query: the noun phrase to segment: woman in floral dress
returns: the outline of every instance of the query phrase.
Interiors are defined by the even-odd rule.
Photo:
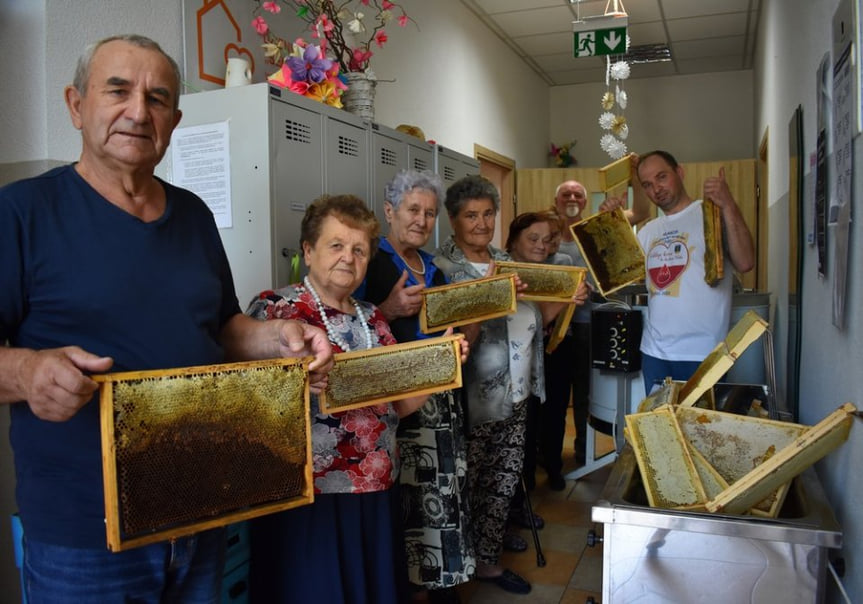
[[[254,602],[320,602],[370,604],[398,604],[408,597],[402,535],[397,522],[398,497],[393,488],[397,470],[396,433],[399,417],[413,412],[428,399],[424,396],[331,414],[321,414],[316,395],[311,400],[315,503],[251,521],[251,597]],[[301,241],[309,274],[302,282],[274,291],[263,291],[252,303],[246,313],[261,320],[290,318],[325,328],[335,353],[395,344],[386,320],[374,305],[354,299],[351,294],[364,279],[369,261],[377,246],[378,223],[361,199],[351,196],[323,197],[310,205],[302,222]]]

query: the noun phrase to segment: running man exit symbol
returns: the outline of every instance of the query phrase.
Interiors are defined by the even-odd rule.
[[[617,28],[602,29],[591,31],[580,31],[574,32],[574,57],[582,57],[619,54],[624,54],[626,50],[626,27],[615,27]]]

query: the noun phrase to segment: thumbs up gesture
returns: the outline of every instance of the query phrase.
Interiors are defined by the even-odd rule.
[[[737,205],[730,190],[726,180],[724,167],[720,167],[719,176],[709,177],[704,181],[704,198],[713,201],[720,209],[724,209],[732,205]]]
[[[408,271],[404,270],[398,281],[396,282],[387,298],[378,305],[385,317],[389,320],[416,315],[419,311],[422,303],[422,295],[419,293],[425,288],[424,284],[405,286],[408,279]]]

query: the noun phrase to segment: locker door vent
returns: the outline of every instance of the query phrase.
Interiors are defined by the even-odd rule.
[[[340,135],[338,136],[338,154],[355,157],[359,157],[359,142],[353,139]]]
[[[428,166],[427,162],[420,158],[413,158],[413,170],[420,171],[427,170]]]
[[[456,176],[455,170],[449,166],[443,166],[443,176],[445,181],[454,181]]]
[[[380,161],[382,165],[397,166],[397,154],[393,150],[385,148],[381,148],[380,157]]]
[[[287,119],[285,121],[285,135],[287,140],[295,141],[300,143],[311,144],[311,128],[309,125]]]

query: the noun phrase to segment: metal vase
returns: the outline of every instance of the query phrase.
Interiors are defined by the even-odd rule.
[[[365,72],[348,72],[344,74],[347,80],[347,88],[341,98],[344,109],[353,114],[364,119],[374,120],[374,103],[376,79]]]

